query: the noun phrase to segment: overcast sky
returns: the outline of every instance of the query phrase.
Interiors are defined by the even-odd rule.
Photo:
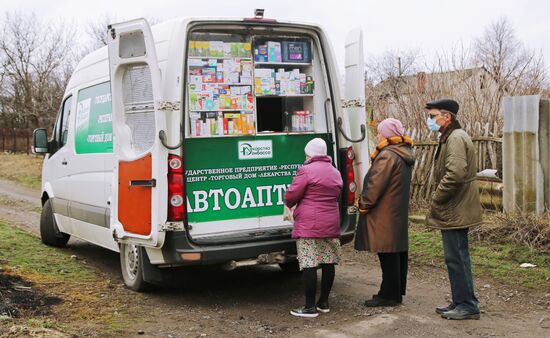
[[[34,0],[0,0],[0,11],[19,11],[25,13],[34,12],[41,19],[61,19],[72,20],[79,25],[83,25],[108,13],[119,18],[150,17],[165,18],[195,16],[214,16],[251,17],[255,8],[266,8],[266,17],[320,23],[326,30],[333,43],[339,64],[339,68],[343,69],[345,35],[348,31],[360,25],[363,29],[365,40],[365,50],[367,55],[379,55],[388,50],[401,50],[418,49],[422,56],[429,59],[437,49],[448,50],[460,43],[467,45],[476,37],[482,34],[486,26],[500,17],[507,17],[514,27],[516,34],[528,47],[541,51],[545,57],[547,67],[550,59],[550,0],[461,0],[457,1],[439,0],[381,0],[339,0],[335,1],[285,0],[167,0],[146,1],[126,0],[95,0],[91,1],[71,0],[44,1]]]

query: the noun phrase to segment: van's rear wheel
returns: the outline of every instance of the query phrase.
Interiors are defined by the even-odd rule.
[[[61,247],[65,246],[70,238],[70,235],[60,232],[58,228],[54,217],[50,199],[48,199],[43,206],[40,219],[40,233],[42,242],[47,245],[57,247]]]
[[[120,244],[120,261],[122,274],[125,285],[130,289],[136,291],[146,291],[152,286],[144,280],[143,275],[142,255],[146,254],[142,248],[133,244]]]

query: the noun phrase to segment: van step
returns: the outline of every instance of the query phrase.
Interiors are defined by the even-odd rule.
[[[257,231],[244,233],[234,234],[236,233],[222,235],[208,236],[197,238],[192,238],[193,242],[200,245],[214,245],[230,243],[238,243],[271,240],[289,239],[291,236],[291,229],[278,229],[280,230],[262,231]]]

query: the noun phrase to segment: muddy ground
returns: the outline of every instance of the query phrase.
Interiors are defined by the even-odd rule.
[[[28,284],[18,280],[19,285],[31,287],[39,297],[57,300],[38,306],[41,318],[50,319],[62,325],[54,330],[33,331],[16,321],[11,325],[3,325],[7,330],[0,335],[64,336],[61,331],[77,336],[197,337],[428,337],[550,337],[550,290],[543,292],[508,286],[491,279],[476,279],[476,288],[482,311],[481,320],[451,321],[441,319],[434,311],[434,306],[446,304],[450,296],[446,271],[435,267],[411,265],[407,292],[403,305],[395,308],[367,309],[361,304],[377,291],[380,279],[379,265],[374,256],[356,253],[350,246],[346,246],[343,263],[337,267],[337,274],[330,301],[332,311],[315,319],[303,319],[292,317],[287,311],[303,304],[300,275],[283,273],[277,266],[249,267],[228,272],[215,268],[196,268],[184,270],[173,287],[158,289],[148,294],[138,294],[125,289],[122,283],[117,254],[71,238],[67,252],[79,261],[92,267],[97,271],[97,281],[83,284],[44,283]],[[0,204],[0,218],[38,235],[39,204],[37,192],[0,180],[0,200],[13,202]],[[17,271],[0,271],[4,275],[17,275]],[[21,314],[29,316],[37,315],[31,311],[22,310]]]

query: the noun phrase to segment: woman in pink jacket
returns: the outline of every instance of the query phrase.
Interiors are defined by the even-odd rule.
[[[343,184],[340,173],[332,164],[332,160],[327,154],[326,142],[318,137],[308,142],[305,148],[306,160],[303,166],[298,169],[297,173],[285,194],[285,203],[288,208],[296,207],[293,214],[294,222],[292,237],[296,238],[298,262],[304,278],[306,302],[305,307],[299,309],[291,310],[291,314],[300,317],[318,317],[318,311],[325,313],[330,311],[328,301],[329,294],[334,280],[335,270],[334,265],[339,262],[341,253],[340,240],[340,220],[338,203]],[[317,276],[316,270],[320,266],[322,270],[321,294],[319,300],[315,303]]]

